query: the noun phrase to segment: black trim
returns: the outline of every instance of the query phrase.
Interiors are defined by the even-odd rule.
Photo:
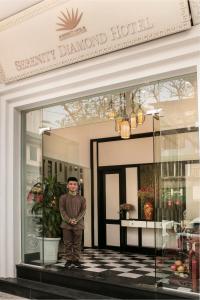
[[[97,169],[99,166],[99,144],[97,141],[96,146],[96,157],[97,165]]]
[[[120,224],[120,220],[112,219],[106,219],[105,222],[107,224]]]
[[[138,185],[138,191],[140,189],[141,185],[140,170],[140,166],[141,165],[137,166],[137,171]],[[139,199],[138,200],[138,219],[142,218],[141,217],[141,207]]]
[[[104,186],[105,186],[104,176],[97,171],[97,187],[98,185],[97,192],[97,199],[98,217],[98,230],[97,228],[98,234],[98,247],[103,248],[105,248],[106,244],[105,245],[106,237],[105,238],[106,231],[106,225],[104,221],[105,211],[105,206],[103,202],[104,202],[105,196],[104,194],[105,190]],[[102,191],[100,193],[100,187],[102,187]]]
[[[120,204],[126,203],[126,169],[121,167],[121,178],[119,182],[121,190],[120,197]],[[121,226],[121,220],[120,221],[120,246],[121,250],[124,250],[127,243],[127,228]],[[122,220],[122,216],[120,216],[120,220],[121,218]]]
[[[156,189],[157,185],[157,167],[155,163],[154,166],[154,207],[157,207],[158,203],[157,205],[158,199],[156,197],[156,193],[157,193]],[[153,143],[153,159],[154,163],[156,160],[156,156],[155,151],[156,147],[155,132],[155,123],[157,119],[155,118],[153,118],[153,130],[154,134]],[[157,243],[156,245],[157,240],[156,235],[157,237],[157,232],[155,227],[154,230],[154,254],[155,256],[159,255],[159,249],[157,249]],[[154,208],[154,220],[157,220],[156,210]],[[154,263],[155,271],[157,267],[156,264],[156,259]],[[159,171],[160,169],[160,164],[161,163],[157,164],[159,167]],[[158,187],[158,192],[160,189],[160,187]],[[160,122],[159,125],[160,127]],[[162,252],[161,255],[162,257]],[[142,232],[141,233],[142,235]]]
[[[147,137],[159,136],[160,134],[165,135],[170,135],[180,133],[197,132],[199,131],[199,128],[197,127],[186,127],[184,128],[180,128],[174,129],[164,130],[161,132],[159,131],[142,133],[134,134],[130,136],[130,139],[144,138]],[[108,142],[115,141],[121,141],[119,140],[125,141],[120,136],[116,136],[114,137],[100,138],[96,139],[92,139],[91,141],[95,141],[98,143]]]
[[[110,169],[112,168],[113,170],[121,168],[127,168],[138,167],[142,165],[151,165],[154,163],[152,162],[153,163],[149,163],[133,164],[129,164],[125,165],[127,164],[119,165],[115,165],[111,166],[113,165],[106,166],[102,166],[98,167],[98,170],[103,170],[107,171],[105,170]]]
[[[99,152],[98,143],[96,140],[96,164],[97,172],[96,170],[97,182],[97,188],[96,195],[97,207],[98,211],[97,214],[98,218],[97,222],[98,226],[97,230],[98,234],[98,248],[99,246],[99,225],[100,221],[98,220],[100,220],[99,203],[98,199],[99,199],[100,186],[98,173],[99,159]],[[105,227],[103,229],[102,227],[102,231],[104,229],[105,231]],[[95,236],[95,231],[94,234]]]
[[[91,178],[91,209],[91,242],[93,248],[94,246],[94,162],[93,158],[94,152],[93,145],[93,141],[90,140],[90,162]]]
[[[92,139],[92,141],[95,141],[99,143],[114,141],[123,141],[125,140],[120,137],[120,136],[116,136],[114,137],[100,138],[96,139]],[[132,134],[130,137],[130,139],[136,139],[140,138],[151,137],[153,136],[153,132],[148,132],[146,133]]]
[[[123,231],[121,229],[121,223],[120,219],[116,220],[106,219],[106,187],[105,178],[106,174],[119,174],[119,197],[120,205],[123,201],[124,195],[125,195],[124,190],[122,187],[123,185],[123,181],[124,175],[122,172],[122,168],[115,169],[109,168],[110,169],[102,170],[98,170],[98,222],[98,244],[100,248],[105,248],[107,247],[106,240],[107,240],[106,235],[106,224],[119,224],[120,226],[120,242],[121,246],[124,239],[123,235]]]
[[[153,163],[148,163],[132,164],[116,165],[100,166],[99,165],[98,170],[102,171],[105,170],[113,168],[113,169],[126,168],[139,167],[145,165],[159,165],[160,163],[155,163],[151,162]],[[200,160],[182,160],[184,161],[179,161],[179,163],[188,164],[188,163],[190,164],[199,163],[200,161]],[[173,163],[174,163],[178,161],[174,161],[172,160],[170,161],[165,161],[161,163]]]
[[[142,252],[142,228],[138,228],[138,243],[139,253]]]

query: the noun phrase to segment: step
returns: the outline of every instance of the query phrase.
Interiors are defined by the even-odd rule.
[[[112,277],[106,278],[98,274],[86,274],[89,272],[80,272],[77,270],[73,272],[64,269],[62,270],[52,269],[48,267],[44,268],[40,268],[31,266],[29,265],[21,264],[17,266],[17,277],[40,282],[73,289],[101,295],[114,298],[129,299],[190,299],[198,299],[197,297],[190,294],[183,293],[179,291],[176,292],[171,290],[166,291],[163,289],[148,285],[140,284],[128,283],[128,281],[122,282],[119,276],[115,281]]]
[[[110,297],[106,297],[102,295],[92,293],[59,286],[52,285],[35,281],[24,279],[18,279],[20,278],[12,279],[0,279],[0,291],[12,294],[18,296],[30,299],[114,299]]]

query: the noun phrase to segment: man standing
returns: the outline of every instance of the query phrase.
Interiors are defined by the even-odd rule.
[[[73,265],[76,267],[80,267],[80,260],[79,262],[80,257],[82,236],[83,231],[84,227],[84,217],[86,209],[86,202],[85,198],[77,194],[78,188],[78,181],[76,177],[69,177],[67,183],[68,193],[60,197],[59,205],[62,221],[61,227],[63,230],[63,239],[65,247],[66,257],[66,262],[65,267],[70,269]]]

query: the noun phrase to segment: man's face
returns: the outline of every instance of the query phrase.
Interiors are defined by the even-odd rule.
[[[67,185],[67,188],[70,190],[68,191],[74,192],[78,190],[78,183],[75,181],[69,181]]]

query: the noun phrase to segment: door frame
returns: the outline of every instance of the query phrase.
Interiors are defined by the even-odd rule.
[[[126,179],[125,168],[121,167],[117,167],[113,166],[114,167],[106,167],[102,169],[98,169],[98,224],[98,247],[101,248],[117,248],[124,249],[124,248],[126,244],[126,236],[124,231],[121,225],[121,216],[119,213],[119,220],[114,220],[110,219],[106,220],[106,203],[105,178],[106,174],[119,174],[119,205],[125,202],[126,202]],[[119,247],[115,246],[107,246],[106,243],[106,224],[119,224],[120,226],[120,245]]]

